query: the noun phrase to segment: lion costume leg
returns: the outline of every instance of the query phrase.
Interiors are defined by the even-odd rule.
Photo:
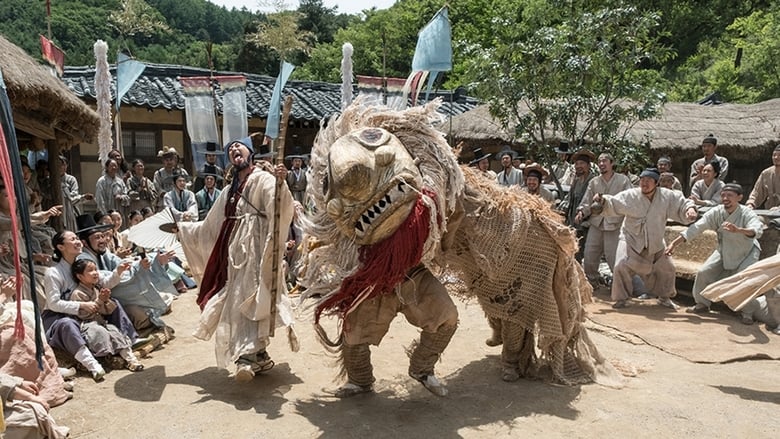
[[[447,390],[434,374],[434,366],[449,343],[457,327],[458,319],[457,309],[448,294],[445,287],[426,269],[421,268],[410,274],[410,280],[402,284],[399,295],[404,305],[402,311],[409,322],[423,330],[419,341],[415,343],[409,348],[410,358],[409,375],[420,382],[430,391],[438,396],[443,396],[447,395]]]

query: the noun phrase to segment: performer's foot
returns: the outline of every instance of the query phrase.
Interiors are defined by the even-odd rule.
[[[513,382],[517,381],[520,377],[520,375],[516,368],[506,367],[502,369],[502,380],[506,382]]]
[[[780,335],[780,326],[778,326],[771,330],[771,331],[773,334]]]
[[[686,312],[690,313],[699,314],[707,314],[711,311],[710,310],[709,306],[702,304],[697,304],[694,306],[690,307],[686,309]]]
[[[424,387],[432,393],[437,396],[443,397],[447,395],[448,391],[444,385],[432,374],[418,374],[409,372],[409,376],[422,383]]]
[[[273,368],[275,364],[265,350],[254,354],[249,354],[240,356],[236,363],[237,366],[235,376],[235,381],[244,382],[252,380],[256,374],[265,372]]]
[[[622,309],[627,307],[627,301],[625,300],[617,300],[612,306],[613,309]]]
[[[495,331],[494,331],[491,337],[485,340],[485,344],[488,346],[493,347],[503,344],[503,341],[499,332]]]
[[[348,382],[342,386],[336,389],[323,389],[324,392],[335,397],[340,398],[347,398],[361,394],[373,392],[373,385],[367,385],[363,386],[351,383]]]
[[[678,309],[678,306],[669,298],[657,298],[657,303],[662,306],[676,310]]]

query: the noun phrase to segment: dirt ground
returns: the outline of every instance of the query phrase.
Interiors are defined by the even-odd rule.
[[[282,337],[274,340],[268,351],[276,362],[276,368],[248,383],[238,384],[228,377],[228,372],[214,367],[213,345],[190,337],[199,313],[191,291],[173,303],[173,313],[165,320],[176,329],[177,338],[144,360],[146,370],[137,374],[122,370],[110,372],[101,384],[82,374],[75,379],[75,398],[51,411],[60,424],[69,426],[73,438],[321,438],[401,437],[405,438],[598,437],[776,437],[780,427],[780,379],[780,360],[757,360],[717,364],[694,363],[616,331],[592,326],[591,336],[606,358],[639,371],[635,377],[627,377],[624,388],[614,389],[594,384],[570,387],[525,380],[507,384],[500,380],[499,363],[500,348],[488,348],[484,343],[490,332],[477,303],[458,303],[461,325],[436,370],[448,385],[450,396],[438,399],[406,375],[408,361],[404,351],[418,332],[399,315],[380,347],[373,349],[374,371],[377,378],[376,393],[343,400],[326,397],[321,388],[332,387],[336,371],[329,356],[315,340],[310,324],[302,322],[297,326],[302,351],[292,354]],[[776,335],[769,343],[780,343]]]

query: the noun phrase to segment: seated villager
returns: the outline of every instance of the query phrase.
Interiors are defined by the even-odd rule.
[[[38,394],[51,408],[60,405],[72,397],[73,384],[64,382],[63,377],[75,375],[75,369],[59,369],[54,352],[43,337],[41,368],[39,367],[36,356],[35,325],[35,313],[32,302],[23,299],[21,303],[15,302],[16,284],[14,277],[4,279],[0,285],[0,373],[16,376],[33,383],[38,387]],[[24,333],[23,337],[19,338],[15,336],[15,324],[20,304]]]
[[[206,216],[220,194],[221,190],[217,186],[217,182],[221,183],[223,179],[222,175],[214,174],[200,174],[199,176],[203,181],[203,188],[198,191],[195,195],[196,202],[198,207],[198,220],[204,220]]]
[[[156,253],[132,262],[127,271],[122,273],[117,282],[112,285],[103,284],[111,289],[112,297],[121,304],[137,331],[144,335],[158,329],[167,328],[161,316],[169,311],[173,299],[178,293],[169,278],[166,269],[167,264],[173,256],[173,252]],[[89,215],[82,215],[76,218],[84,232],[79,233],[79,237],[82,241],[84,251],[78,258],[86,258],[95,262],[103,277],[116,270],[124,261],[116,255],[108,251],[103,231],[93,227],[94,223]]]
[[[666,250],[666,255],[671,255],[678,244],[684,241],[688,241],[706,230],[716,231],[718,238],[718,247],[699,269],[696,275],[692,291],[696,305],[688,310],[694,313],[707,313],[710,309],[711,301],[701,296],[701,291],[713,282],[725,278],[741,271],[759,260],[761,248],[758,240],[763,232],[763,223],[752,210],[740,204],[743,196],[743,188],[735,183],[728,183],[723,188],[721,193],[722,203],[706,212],[699,220],[684,231],[670,243]]]
[[[675,189],[676,182],[676,178],[673,173],[669,172],[661,172],[659,180],[659,186],[671,190],[679,191],[682,195],[682,189]]]
[[[667,189],[677,190],[682,192],[682,187],[681,183],[677,177],[671,172],[672,164],[670,157],[666,156],[661,156],[657,161],[657,167],[663,180],[665,174],[669,174],[666,178],[671,178],[671,185]],[[659,185],[662,185],[663,188],[666,181],[659,180]]]
[[[691,188],[697,181],[701,180],[703,176],[701,172],[706,164],[714,162],[719,162],[719,174],[718,178],[722,181],[725,181],[729,168],[729,163],[726,158],[715,154],[717,147],[717,138],[715,138],[713,134],[710,134],[704,138],[700,146],[703,156],[692,163],[690,170],[690,175],[689,184]]]
[[[121,258],[124,258],[130,255],[132,250],[129,248],[122,246],[119,236],[118,231],[122,223],[120,213],[114,210],[106,212],[98,211],[93,215],[94,223],[109,226],[111,226],[103,233],[106,240],[107,249]],[[118,225],[117,224],[117,216],[119,216]]]
[[[39,388],[34,382],[6,373],[0,373],[0,399],[2,399],[4,428],[3,437],[8,439],[17,438],[38,438],[63,439],[69,436],[69,428],[58,425],[49,413],[50,406],[45,399],[39,395]]]
[[[747,200],[746,205],[752,209],[760,208],[767,209],[776,209],[780,207],[780,144],[774,150],[772,154],[772,159],[773,165],[763,170],[759,176]]]
[[[715,206],[721,203],[720,194],[725,184],[718,178],[720,174],[720,165],[718,161],[714,161],[704,165],[701,171],[701,179],[694,184],[691,191],[690,199],[699,207],[710,207]]]
[[[8,248],[8,251],[0,251],[0,273],[16,276],[15,265],[16,261],[20,261],[22,273],[26,280],[23,285],[23,296],[28,299],[33,298],[29,289],[29,276],[28,255],[24,235],[20,232],[25,228],[19,223],[18,247],[10,251],[13,244],[12,224],[11,215],[12,208],[9,202],[8,193],[4,183],[0,179],[0,247]],[[43,252],[40,245],[36,246],[38,241],[34,239],[30,242],[33,249],[32,259],[35,264],[35,272],[41,277],[45,271],[45,267],[51,260],[50,255]],[[33,226],[43,224],[52,217],[58,217],[61,213],[61,206],[53,206],[49,210],[30,213],[30,222]],[[37,293],[41,302],[43,299],[43,293],[40,289]],[[45,248],[51,248],[51,244],[47,244]]]
[[[44,277],[44,287],[46,298],[45,308],[41,316],[46,332],[47,341],[53,348],[70,355],[90,372],[95,380],[101,380],[103,368],[89,350],[81,333],[80,323],[77,317],[79,312],[85,310],[95,310],[94,303],[70,301],[70,293],[76,289],[77,285],[71,273],[71,265],[82,252],[82,242],[74,232],[64,231],[55,235],[51,242],[55,250],[54,259],[56,264],[48,268]],[[125,313],[119,311],[121,307],[116,310],[108,320],[133,339],[137,336],[130,321]],[[110,287],[118,284],[121,274],[119,270],[101,273],[101,284]],[[105,230],[105,226],[98,226],[93,223],[78,232],[85,233],[90,227],[100,231]],[[91,219],[90,215],[83,215],[78,218],[86,217]]]
[[[174,217],[177,222],[185,221],[186,222],[198,220],[198,205],[194,194],[186,188],[188,182],[190,178],[187,174],[177,173],[172,176],[174,183],[173,189],[168,192],[164,195],[164,206],[171,209]]]
[[[93,261],[85,259],[75,260],[71,267],[74,280],[78,282],[78,286],[71,294],[71,299],[78,302],[87,302],[95,305],[94,309],[90,308],[80,309],[78,315],[80,322],[81,332],[87,343],[89,349],[95,357],[103,357],[109,355],[120,355],[126,362],[126,367],[133,372],[140,371],[144,368],[132,352],[133,341],[107,320],[120,306],[112,299],[110,289],[99,287],[100,276],[97,267]],[[123,263],[118,268],[118,272],[122,272],[129,268],[129,263]],[[102,376],[105,372],[98,371],[98,375]]]
[[[756,322],[760,322],[766,324],[768,330],[777,335],[780,335],[780,293],[776,288],[762,296],[757,297],[753,299],[743,308],[740,311],[742,318],[742,323],[747,324],[752,324]]]

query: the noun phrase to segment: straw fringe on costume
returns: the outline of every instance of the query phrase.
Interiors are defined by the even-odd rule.
[[[426,268],[446,281],[449,291],[463,298],[477,297],[487,315],[512,323],[512,341],[521,344],[519,369],[527,376],[542,376],[567,385],[594,381],[615,385],[621,378],[597,351],[583,326],[584,317],[583,304],[591,301],[592,290],[582,270],[573,257],[577,247],[573,231],[564,225],[560,217],[540,198],[499,186],[468,168],[458,165],[456,156],[435,126],[441,119],[436,110],[438,102],[400,112],[378,107],[366,107],[359,98],[339,116],[323,127],[314,143],[309,171],[307,194],[314,203],[314,213],[303,223],[309,242],[305,245],[300,280],[307,288],[304,298],[319,297],[315,307],[339,292],[343,280],[359,269],[359,246],[340,232],[334,220],[328,215],[324,184],[328,177],[328,160],[331,145],[342,136],[360,128],[380,127],[395,135],[408,150],[423,175],[423,188],[437,195],[432,197],[421,194],[431,213],[431,232],[425,243],[422,261]],[[334,342],[320,326],[318,335],[331,351],[340,354],[342,373],[362,367],[358,357],[344,352],[341,326]]]

